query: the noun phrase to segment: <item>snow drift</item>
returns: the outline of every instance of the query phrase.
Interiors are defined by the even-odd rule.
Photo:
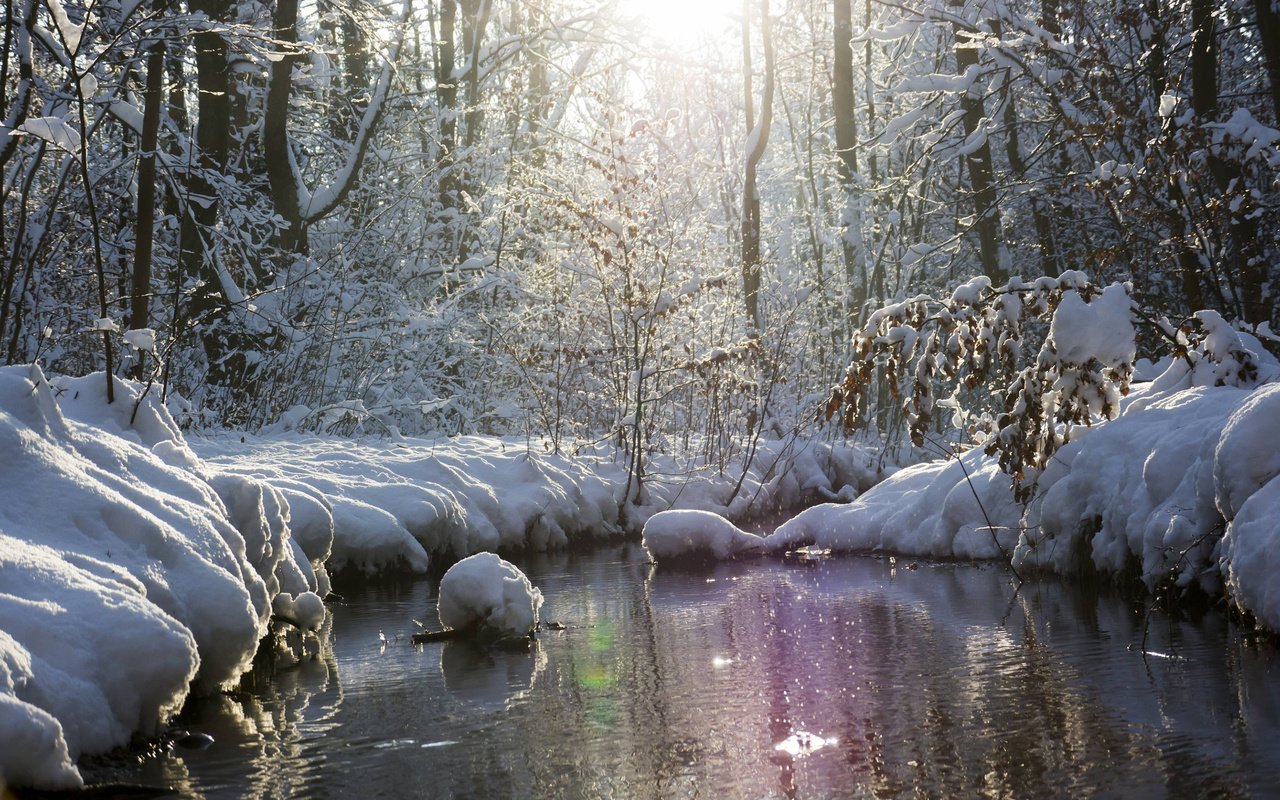
[[[643,545],[654,561],[666,561],[686,557],[709,557],[722,560],[763,552],[765,540],[754,534],[743,531],[719,515],[702,510],[669,510],[653,515],[645,524],[642,534]]]
[[[183,703],[191,686],[210,691],[233,684],[250,664],[274,609],[311,625],[325,613],[288,536],[286,503],[263,486],[221,481],[236,512],[233,518],[216,490],[217,476],[203,474],[164,407],[133,385],[116,380],[116,403],[106,405],[104,376],[49,382],[37,367],[0,367],[0,593],[0,783],[49,788],[75,786],[81,781],[73,761],[82,753],[104,751],[128,742],[134,731],[152,732]]]
[[[933,557],[1009,558],[1015,567],[1070,572],[1084,566],[1114,574],[1136,568],[1147,586],[1198,587],[1211,594],[1225,591],[1230,601],[1272,630],[1280,630],[1280,515],[1280,384],[1270,382],[1280,375],[1280,365],[1248,334],[1235,332],[1218,318],[1205,317],[1211,333],[1203,351],[1170,363],[1161,375],[1133,395],[1117,419],[1072,431],[1077,438],[1060,448],[1037,482],[1035,494],[1026,509],[1012,500],[1009,478],[978,447],[954,459],[920,464],[899,471],[847,505],[828,504],[812,507],[780,526],[764,543],[773,552],[814,545],[838,551],[890,552]],[[1081,349],[1112,344],[1118,337],[1113,334]]]

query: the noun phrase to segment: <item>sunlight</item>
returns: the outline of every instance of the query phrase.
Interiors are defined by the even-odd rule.
[[[618,0],[617,6],[621,15],[625,18],[635,19],[650,36],[662,43],[680,47],[686,47],[726,35],[740,15],[741,0]]]

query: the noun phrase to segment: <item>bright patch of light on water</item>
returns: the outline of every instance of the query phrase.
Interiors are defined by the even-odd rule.
[[[801,758],[826,747],[833,746],[839,742],[836,737],[826,738],[804,731],[798,731],[775,745],[775,750],[789,755],[794,758]]]

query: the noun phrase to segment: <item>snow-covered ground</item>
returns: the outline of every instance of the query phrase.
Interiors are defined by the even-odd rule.
[[[426,571],[433,553],[456,557],[502,548],[543,549],[621,532],[619,509],[626,482],[619,460],[603,455],[558,456],[517,441],[476,437],[438,440],[354,440],[289,434],[186,439],[153,391],[116,379],[114,404],[107,404],[104,375],[47,380],[37,367],[0,367],[0,771],[0,786],[71,787],[80,784],[76,758],[126,744],[134,733],[153,734],[193,691],[212,691],[236,684],[267,636],[273,615],[305,631],[323,623],[331,569]],[[673,504],[740,517],[818,497],[851,496],[872,482],[871,455],[857,450],[764,442],[736,495],[736,471],[694,470],[661,456],[651,462],[654,475],[686,477],[649,481],[647,503],[628,514],[633,526]],[[284,636],[264,641],[291,655]]]
[[[370,439],[364,440],[283,433],[267,437],[236,435],[190,439],[191,446],[209,468],[262,481],[294,497],[296,492],[326,503],[334,524],[330,569],[356,568],[371,573],[393,566],[424,572],[433,553],[461,557],[484,551],[525,548],[540,550],[622,534],[625,525],[640,527],[651,515],[672,507],[702,510],[739,520],[835,496],[851,498],[874,482],[874,453],[859,448],[763,441],[741,488],[734,494],[740,466],[722,472],[655,455],[649,473],[668,477],[646,480],[647,502],[629,510],[626,523],[618,516],[627,482],[624,465],[609,452],[569,455],[546,452],[522,439],[483,437]]]
[[[0,487],[0,782],[47,787],[77,785],[76,756],[125,744],[134,731],[150,731],[183,704],[191,685],[210,690],[233,684],[252,661],[275,604],[285,612],[301,610],[305,622],[316,622],[315,574],[292,544],[280,513],[285,504],[267,487],[242,479],[202,475],[170,417],[153,402],[136,403],[137,389],[117,380],[115,405],[107,406],[103,376],[48,382],[37,368],[0,368],[0,458],[4,479]],[[217,492],[228,494],[231,515]]]

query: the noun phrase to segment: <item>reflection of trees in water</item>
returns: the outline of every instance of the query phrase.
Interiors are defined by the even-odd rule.
[[[1015,593],[1002,569],[921,565],[916,571],[869,559],[837,559],[803,567],[760,562],[698,572],[659,570],[622,549],[611,556],[567,554],[531,558],[524,566],[549,599],[543,618],[570,623],[567,632],[544,632],[531,654],[481,651],[456,642],[413,649],[406,641],[377,653],[375,633],[398,608],[429,614],[430,588],[420,582],[388,595],[382,612],[352,602],[337,613],[347,694],[344,704],[328,628],[320,660],[274,674],[254,692],[204,703],[206,719],[179,723],[237,743],[238,773],[250,771],[248,795],[269,797],[312,795],[353,796],[372,787],[421,797],[762,797],[1091,795],[1131,786],[1139,793],[1240,795],[1272,788],[1280,705],[1272,654],[1233,647],[1223,617],[1152,625],[1148,646],[1176,658],[1142,657],[1127,646],[1142,640],[1142,615],[1131,599],[1101,593],[1083,601],[1075,585],[1037,578]],[[801,730],[838,741],[820,751],[787,755],[773,746]],[[174,784],[200,785],[182,778],[183,761],[169,758]]]
[[[1190,661],[1163,660],[1153,672],[1126,645],[1141,640],[1141,619],[1125,599],[1112,596],[1090,602],[1091,614],[1081,621],[1075,589],[1056,581],[1031,583],[1015,596],[1003,571],[966,568],[906,572],[870,562],[860,567],[833,563],[829,571],[854,573],[853,582],[816,571],[750,576],[715,604],[714,626],[694,608],[674,609],[688,619],[660,626],[656,645],[669,687],[702,682],[707,713],[685,716],[691,694],[666,699],[676,728],[696,737],[721,738],[724,718],[732,719],[734,747],[703,748],[713,762],[698,766],[704,789],[729,781],[751,784],[759,795],[810,796],[837,793],[887,795],[913,791],[1010,797],[1080,793],[1133,784],[1158,794],[1174,786],[1238,796],[1246,787],[1220,775],[1237,773],[1251,746],[1231,720],[1245,712],[1245,696],[1231,659],[1222,659],[1222,632],[1183,622],[1171,626],[1170,646],[1185,645]],[[736,642],[748,657],[734,656],[735,691],[755,690],[758,703],[748,708],[733,708],[739,697],[718,693],[708,674],[696,674],[720,642]],[[838,738],[839,762],[821,754],[795,761],[770,752],[770,745],[801,729]],[[684,593],[681,578],[659,573],[652,582],[653,604]],[[1260,707],[1280,709],[1273,695]]]
[[[293,649],[301,646],[301,659],[274,652],[271,644],[264,642],[261,655],[237,692],[194,699],[173,724],[213,735],[222,762],[222,780],[233,776],[246,785],[242,796],[264,798],[303,797],[318,780],[323,757],[311,752],[303,737],[313,740],[338,725],[336,719],[344,698],[333,648],[332,616],[319,631],[304,636],[291,628],[279,632]],[[189,771],[181,749],[160,760],[164,783],[177,789],[184,796],[201,796],[201,780],[192,776],[206,774],[206,765]],[[206,758],[204,753],[187,756]]]

